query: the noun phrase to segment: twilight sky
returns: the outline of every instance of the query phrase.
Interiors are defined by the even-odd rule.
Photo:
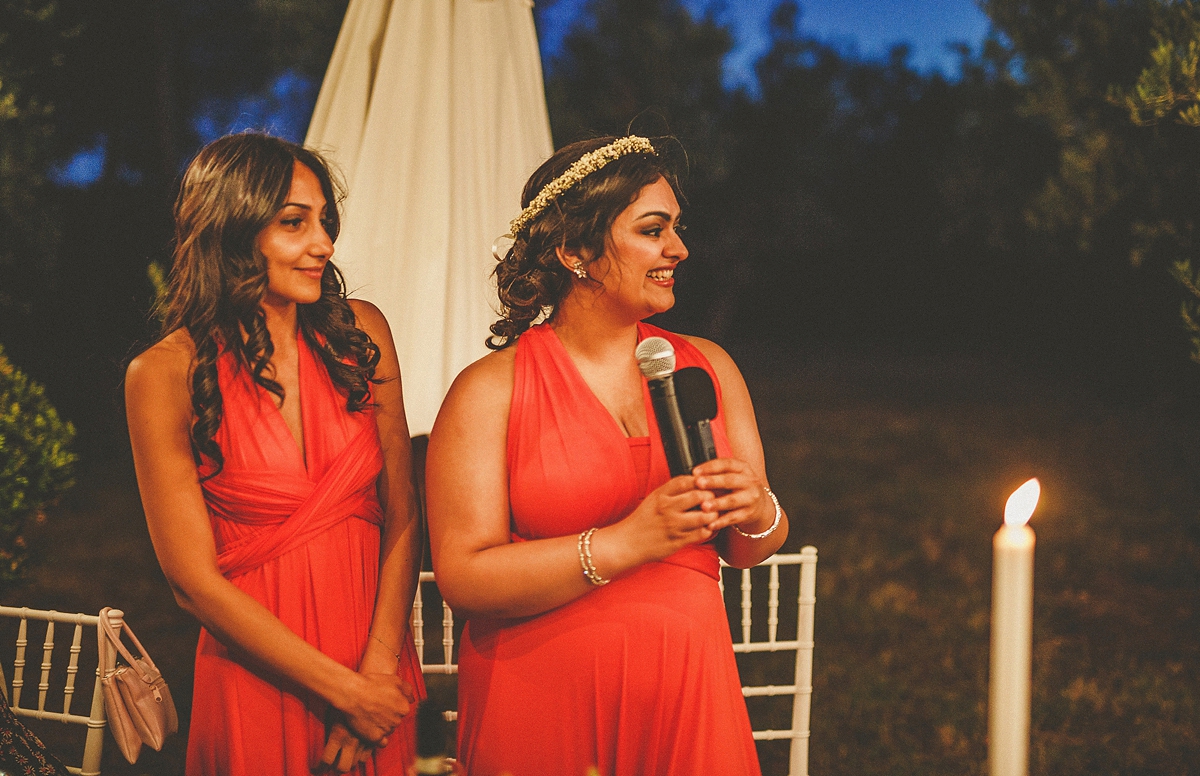
[[[973,0],[800,0],[802,33],[832,45],[841,51],[869,58],[882,57],[894,43],[907,42],[912,46],[911,63],[922,71],[939,69],[949,77],[957,76],[957,60],[944,48],[947,42],[967,42],[976,52],[988,29],[988,19]],[[726,9],[717,18],[730,21],[738,40],[726,63],[726,83],[739,84],[749,80],[750,68],[766,46],[766,23],[776,0],[723,0]],[[541,0],[544,4],[542,48],[553,51],[572,20],[587,0]],[[713,0],[685,0],[686,5],[697,13],[710,6],[719,7]]]
[[[907,41],[912,47],[910,63],[922,71],[939,69],[950,78],[957,77],[957,60],[945,50],[947,41],[966,42],[977,52],[988,29],[988,19],[972,0],[800,0],[802,35],[819,39],[842,52],[868,58],[881,58],[896,42]],[[302,141],[319,85],[289,70],[277,76],[267,89],[231,99],[210,100],[191,121],[201,141],[206,142],[226,133],[250,128],[264,129],[298,142]],[[725,84],[732,86],[753,85],[752,63],[765,51],[768,15],[778,0],[682,0],[696,14],[707,8],[724,6],[717,17],[734,29],[737,43],[725,62]],[[51,168],[49,177],[61,186],[87,187],[100,178],[107,154],[107,137],[101,133],[90,147],[84,148]],[[587,0],[538,0],[542,56],[552,55]],[[131,182],[139,175],[136,171],[118,171],[118,176],[132,175]]]

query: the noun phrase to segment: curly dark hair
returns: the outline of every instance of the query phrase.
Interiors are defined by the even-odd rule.
[[[578,251],[586,264],[594,263],[605,251],[613,221],[635,200],[642,189],[663,177],[669,182],[679,199],[683,201],[676,174],[664,156],[658,153],[632,153],[612,161],[588,176],[557,198],[515,235],[513,244],[494,270],[501,309],[501,318],[490,326],[491,335],[486,340],[487,347],[496,351],[508,347],[544,313],[551,317],[572,287],[573,276],[557,258],[556,248]],[[522,208],[526,207],[545,186],[562,174],[581,156],[614,142],[615,137],[601,137],[576,142],[559,149],[531,175],[524,188],[521,200]]]
[[[336,240],[340,225],[338,208],[343,196],[326,163],[317,153],[285,140],[258,133],[241,133],[220,138],[201,149],[185,171],[175,206],[174,260],[166,291],[157,309],[164,336],[185,328],[196,348],[191,375],[192,405],[195,417],[190,435],[198,466],[205,455],[217,463],[211,478],[223,468],[223,455],[214,438],[223,416],[222,398],[218,382],[217,362],[222,353],[230,352],[259,385],[283,400],[283,386],[265,374],[274,351],[261,304],[268,287],[266,258],[255,248],[256,237],[285,204],[297,161],[316,174],[327,204],[324,223],[331,240]],[[346,394],[348,411],[360,411],[369,404],[370,387],[380,355],[379,349],[356,324],[355,315],[346,300],[342,275],[331,261],[325,265],[319,300],[298,306],[299,327],[306,342],[319,354],[336,386]]]

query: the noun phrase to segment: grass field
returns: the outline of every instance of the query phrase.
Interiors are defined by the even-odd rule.
[[[773,486],[792,517],[788,551],[813,543],[819,551],[811,771],[815,774],[985,774],[991,536],[1000,524],[1005,499],[1025,478],[1039,476],[1044,495],[1031,523],[1037,532],[1031,774],[1200,775],[1200,426],[1163,408],[1107,402],[1079,386],[1037,378],[994,364],[959,359],[827,356],[786,357],[768,371],[767,354],[735,348],[755,398]],[[119,456],[84,462],[78,487],[54,510],[42,536],[46,558],[32,586],[4,602],[93,612],[106,603],[122,607],[171,683],[186,723],[196,626],[176,608],[153,558],[128,462]],[[106,774],[182,773],[183,735],[130,768],[108,744]],[[780,744],[761,744],[764,774],[784,774],[787,754]]]
[[[809,542],[820,548],[811,766],[813,774],[969,774],[986,772],[986,711],[992,535],[1000,524],[1006,496],[1030,476],[1040,477],[1044,495],[1031,523],[1037,531],[1031,760],[1033,774],[1200,774],[1200,648],[1197,429],[1154,410],[1114,407],[1077,388],[1024,377],[991,365],[965,361],[814,358],[765,380],[752,378],[773,483],[794,517],[789,549]]]

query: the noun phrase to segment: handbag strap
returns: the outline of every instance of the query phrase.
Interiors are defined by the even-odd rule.
[[[111,607],[105,607],[100,612],[98,620],[101,636],[101,661],[105,661],[105,655],[103,651],[106,643],[117,650],[131,668],[137,670],[143,680],[150,684],[162,675],[127,622],[123,624],[123,631],[135,645],[141,656],[141,660],[136,659],[124,644],[121,638],[121,634],[111,621],[110,617]],[[101,663],[106,666],[106,661]]]

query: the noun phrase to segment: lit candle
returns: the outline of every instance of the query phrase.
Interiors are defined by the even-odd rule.
[[[1009,497],[1005,508],[1004,525],[994,536],[994,552],[989,699],[989,772],[991,776],[1026,776],[1028,771],[1031,665],[1031,649],[1034,534],[1027,524],[1037,504],[1041,486],[1036,478],[1026,482]]]

